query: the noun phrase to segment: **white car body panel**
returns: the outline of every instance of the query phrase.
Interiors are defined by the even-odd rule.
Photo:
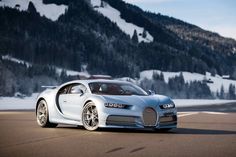
[[[92,101],[96,106],[98,111],[99,119],[99,127],[120,128],[145,128],[143,117],[142,118],[145,108],[150,107],[154,109],[157,114],[157,124],[153,128],[175,128],[177,127],[177,112],[176,108],[165,109],[161,109],[160,105],[164,104],[173,103],[173,101],[168,97],[160,95],[147,95],[143,96],[135,95],[96,95],[91,92],[88,84],[92,82],[102,82],[123,83],[123,81],[99,80],[76,80],[64,84],[54,89],[47,89],[38,96],[37,103],[43,98],[47,103],[49,112],[49,121],[52,123],[65,124],[78,125],[82,125],[82,111],[84,106],[88,101]],[[59,108],[56,101],[57,94],[60,89],[68,85],[78,83],[79,83],[84,85],[87,89],[86,93],[82,95],[74,94],[60,94],[58,100]],[[130,126],[128,125],[108,125],[107,122],[108,116],[112,116],[112,115],[116,116],[117,115],[121,117],[124,116],[135,117],[135,125]],[[131,105],[130,109],[108,108],[103,105],[106,103],[115,103]],[[169,124],[163,125],[159,122],[160,117],[165,117],[168,113],[175,117],[176,117],[176,120]]]

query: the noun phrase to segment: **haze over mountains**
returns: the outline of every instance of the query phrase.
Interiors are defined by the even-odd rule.
[[[10,95],[18,91],[22,93],[30,93],[39,90],[40,85],[45,84],[57,84],[70,79],[66,75],[66,70],[62,70],[58,75],[57,68],[74,70],[75,71],[83,71],[93,74],[106,74],[115,77],[122,77],[126,76],[134,78],[139,77],[139,73],[144,70],[155,69],[174,72],[181,71],[193,72],[203,74],[209,72],[214,75],[230,75],[230,79],[236,79],[236,41],[232,39],[222,37],[217,34],[202,29],[194,25],[189,24],[177,19],[162,15],[144,11],[137,7],[126,3],[121,0],[81,0],[77,1],[69,0],[17,0],[13,1],[1,0],[0,5],[6,7],[0,7],[0,56],[0,62],[1,80],[0,87],[4,90],[1,95]],[[9,56],[30,63],[30,67],[4,58],[4,56]],[[29,81],[30,85],[25,86]]]

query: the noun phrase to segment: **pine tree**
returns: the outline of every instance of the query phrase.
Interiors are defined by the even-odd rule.
[[[222,84],[220,91],[220,99],[224,99],[224,96],[225,94],[223,85]]]
[[[101,1],[100,7],[104,8],[104,1]]]
[[[220,98],[220,94],[218,90],[217,90],[216,94],[216,98]]]
[[[164,76],[162,71],[160,74],[160,80],[163,81],[164,81]]]
[[[229,92],[228,90],[229,98],[230,99],[236,99],[235,86],[232,84],[230,84],[229,87]]]
[[[136,29],[135,29],[132,37],[132,41],[136,43],[138,43],[138,37]]]
[[[147,37],[147,32],[144,28],[143,30],[142,37],[145,38]]]
[[[182,86],[185,82],[184,77],[182,72],[181,71],[179,78],[180,83]]]
[[[38,14],[38,13],[33,3],[30,1],[28,6],[28,10],[27,8],[28,12],[29,12],[33,14]]]
[[[60,78],[63,82],[65,81],[67,77],[67,73],[65,69],[64,69],[61,71]]]
[[[159,80],[160,78],[159,73],[158,75],[158,71],[157,73],[154,69],[153,72],[152,79],[155,80]]]

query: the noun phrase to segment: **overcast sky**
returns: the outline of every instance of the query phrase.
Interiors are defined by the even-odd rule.
[[[226,37],[230,37],[236,39],[236,0],[125,0],[125,1],[136,5],[142,8],[143,10],[147,10],[165,15],[171,16],[182,20],[196,25],[208,30],[219,33],[221,35]]]

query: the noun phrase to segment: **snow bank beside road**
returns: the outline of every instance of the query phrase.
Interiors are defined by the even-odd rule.
[[[218,105],[232,103],[236,103],[236,100],[224,100],[212,99],[214,100],[210,99],[212,100],[208,99],[210,100],[206,99],[175,99],[173,100],[177,108],[178,107],[186,107],[197,106],[212,105]]]
[[[22,98],[16,97],[0,97],[0,110],[28,110],[35,109],[35,104],[38,94],[39,93],[35,93],[30,97],[26,97]]]
[[[35,93],[30,97],[21,98],[17,97],[0,97],[0,110],[31,110],[35,109],[35,104],[38,94],[39,93]],[[236,103],[236,100],[210,100],[192,99],[175,99],[173,100],[176,105],[176,107],[185,107],[194,106],[213,105],[217,105],[231,103]]]

